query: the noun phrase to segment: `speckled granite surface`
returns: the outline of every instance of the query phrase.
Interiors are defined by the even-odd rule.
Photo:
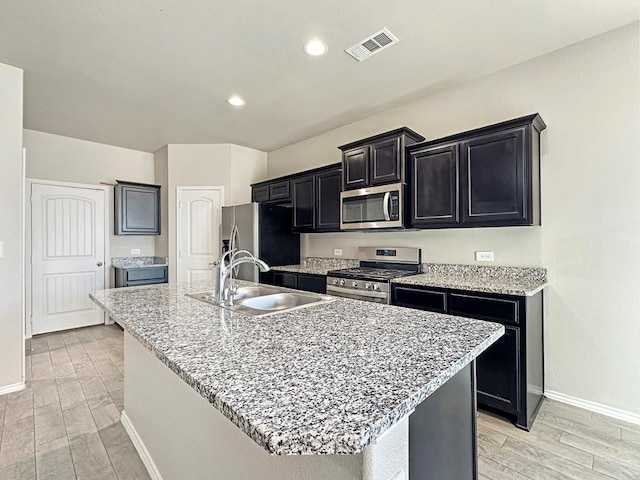
[[[321,305],[258,318],[235,313],[186,297],[184,293],[211,290],[211,284],[201,282],[190,284],[169,284],[100,291],[90,296],[158,358],[258,444],[273,454],[356,454],[402,418],[503,334],[505,328],[498,324],[342,298]]]
[[[168,261],[167,257],[151,256],[137,256],[135,257],[111,257],[111,265],[116,268],[125,268],[129,269],[134,268],[143,268],[153,266],[168,266]]]
[[[391,281],[395,283],[437,287],[521,296],[533,296],[547,286],[547,271],[543,268],[532,268],[446,264],[423,264],[423,274],[398,278]]]
[[[296,273],[303,273],[321,275],[327,275],[328,271],[332,270],[355,267],[359,266],[359,260],[353,259],[323,258],[321,257],[307,257],[298,265],[276,266],[272,267],[272,270],[279,271],[284,271]]]

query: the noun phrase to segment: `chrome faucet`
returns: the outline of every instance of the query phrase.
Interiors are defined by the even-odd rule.
[[[216,267],[217,279],[214,293],[215,299],[220,305],[229,306],[233,305],[233,297],[237,291],[238,286],[233,284],[233,270],[238,266],[244,263],[251,263],[257,266],[263,272],[271,270],[269,265],[257,258],[247,250],[229,250],[222,255]]]

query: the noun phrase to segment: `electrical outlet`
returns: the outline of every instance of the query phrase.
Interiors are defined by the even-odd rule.
[[[334,257],[335,256],[342,256],[343,254],[343,250],[338,248],[337,248],[333,250]]]
[[[476,251],[475,254],[476,261],[494,261],[494,252],[492,251]]]
[[[141,252],[141,250],[139,249],[131,249],[131,254],[134,255],[139,255]]]

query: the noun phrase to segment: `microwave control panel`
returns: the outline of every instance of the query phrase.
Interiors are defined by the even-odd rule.
[[[390,197],[389,214],[391,221],[397,221],[400,219],[399,214],[400,216],[399,209],[400,211],[399,202],[399,192],[396,191],[391,193]]]

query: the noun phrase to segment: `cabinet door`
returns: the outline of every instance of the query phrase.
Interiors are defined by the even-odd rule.
[[[297,283],[298,276],[296,273],[280,272],[274,272],[273,281],[275,286],[280,286],[284,287],[298,289],[298,281]]]
[[[326,292],[326,276],[307,274],[298,274],[298,281],[297,288],[301,290],[325,294]]]
[[[461,149],[462,213],[462,223],[492,223],[507,222],[524,224],[526,219],[526,202],[525,179],[527,174],[525,162],[524,140],[525,128],[519,128],[474,138],[462,142]]]
[[[344,189],[346,190],[364,187],[369,185],[369,146],[352,149],[344,152],[343,153],[343,167]]]
[[[378,185],[398,182],[402,179],[401,171],[400,138],[391,139],[375,143],[371,145],[371,163],[370,185]]]
[[[341,170],[337,169],[329,172],[317,174],[316,177],[316,223],[315,227],[316,231],[340,231],[340,203],[341,181]]]
[[[293,231],[312,231],[315,226],[315,184],[313,175],[292,180],[293,198]]]
[[[446,224],[457,223],[459,219],[458,199],[459,195],[458,180],[458,144],[433,147],[411,152],[409,160],[410,170],[410,189],[411,199],[410,206],[411,218],[410,222],[411,226],[426,226],[434,224]]]
[[[263,186],[252,187],[252,202],[265,202],[269,200],[269,185],[261,185]]]
[[[278,200],[281,201],[290,199],[290,183],[287,179],[287,181],[282,181],[276,182],[269,184],[269,200],[272,201]]]
[[[477,358],[477,380],[478,402],[485,405],[514,412],[518,410],[520,403],[520,377],[521,373],[520,362],[520,327],[505,326],[505,335],[498,340]]]
[[[114,230],[115,235],[160,235],[160,187],[155,185],[129,184],[125,182],[121,182],[116,185],[114,193],[115,203],[115,213],[114,217],[115,221]]]

